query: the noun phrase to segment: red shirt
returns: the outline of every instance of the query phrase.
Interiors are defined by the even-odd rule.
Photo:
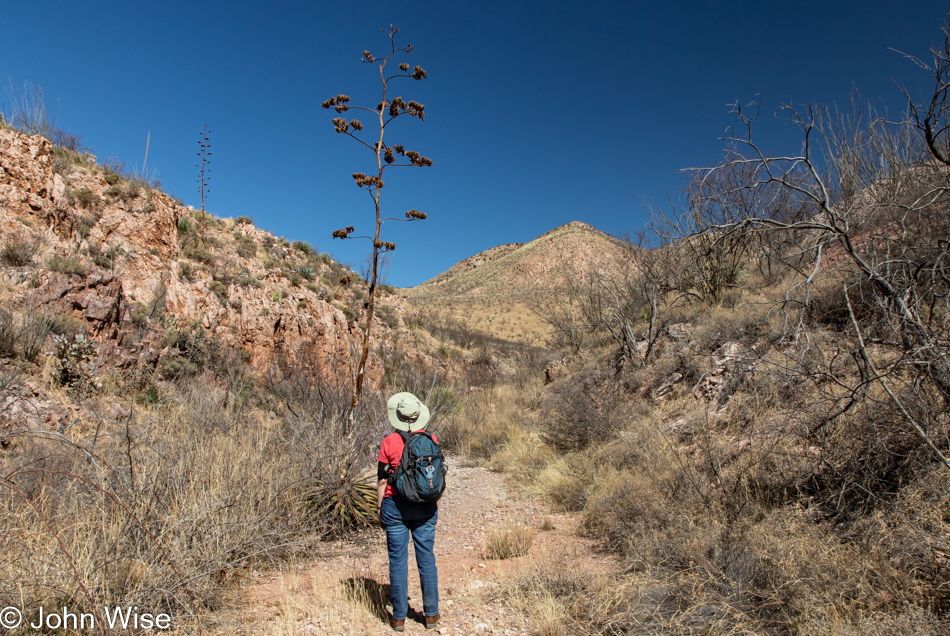
[[[404,443],[401,436],[398,431],[390,434],[383,440],[378,457],[378,461],[382,463],[388,464],[393,471],[400,464],[404,449]],[[384,497],[391,497],[393,493],[391,486],[387,483],[385,490]],[[435,442],[438,443],[438,439],[433,432],[432,437]]]

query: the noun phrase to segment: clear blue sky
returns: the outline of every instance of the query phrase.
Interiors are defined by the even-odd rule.
[[[527,241],[569,220],[583,220],[613,235],[642,228],[647,217],[644,201],[661,203],[686,183],[680,168],[714,164],[721,155],[720,137],[732,121],[727,104],[763,99],[761,137],[775,152],[796,150],[794,132],[771,116],[780,103],[847,103],[852,87],[896,113],[902,108],[892,77],[915,88],[923,76],[889,47],[922,56],[939,40],[949,6],[936,1],[704,2],[368,0],[358,2],[300,1],[89,1],[0,0],[0,100],[10,112],[9,84],[37,83],[60,109],[59,128],[77,135],[98,155],[141,164],[150,133],[148,164],[167,192],[199,207],[196,164],[197,140],[205,123],[212,131],[213,173],[206,209],[219,216],[251,216],[257,225],[292,240],[306,240],[357,268],[367,253],[367,242],[331,240],[331,231],[347,224],[368,232],[372,224],[372,203],[348,175],[374,168],[373,155],[335,132],[320,102],[342,92],[371,107],[378,103],[378,73],[360,61],[361,51],[385,52],[388,41],[381,31],[392,24],[401,29],[398,42],[414,44],[412,62],[426,68],[429,80],[403,83],[397,94],[426,104],[426,122],[403,117],[386,136],[435,160],[434,167],[392,170],[383,193],[384,209],[397,216],[414,207],[429,214],[427,222],[384,225],[384,238],[397,242],[388,282],[400,286],[417,285],[466,257],[498,244]]]

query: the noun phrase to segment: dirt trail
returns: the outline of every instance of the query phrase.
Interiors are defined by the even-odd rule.
[[[528,615],[509,606],[507,588],[526,572],[540,565],[558,563],[575,570],[610,572],[619,567],[614,559],[595,552],[591,543],[575,536],[577,518],[569,515],[549,515],[534,502],[518,498],[504,485],[503,476],[481,467],[464,467],[449,458],[449,487],[440,505],[440,520],[435,546],[439,571],[442,621],[438,630],[427,632],[417,617],[422,612],[418,577],[410,547],[410,617],[406,624],[406,633],[433,633],[447,635],[532,634],[533,626]],[[325,544],[325,555],[291,570],[254,574],[226,619],[227,629],[213,633],[285,635],[374,635],[393,634],[387,622],[388,566],[383,531],[375,528],[356,539]],[[527,556],[498,561],[487,558],[484,546],[485,536],[494,529],[522,523],[538,530]],[[546,518],[554,529],[542,530]]]

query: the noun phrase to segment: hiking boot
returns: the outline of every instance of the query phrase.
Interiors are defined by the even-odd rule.
[[[434,629],[438,626],[440,619],[440,613],[432,616],[425,616],[425,629]]]
[[[395,631],[400,632],[405,631],[405,619],[399,620],[394,619],[391,615],[389,620],[391,628]]]

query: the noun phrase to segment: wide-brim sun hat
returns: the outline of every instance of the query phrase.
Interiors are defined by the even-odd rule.
[[[429,422],[430,412],[426,405],[419,400],[414,394],[407,392],[399,392],[388,399],[387,406],[389,421],[394,428],[405,432],[423,430]]]

